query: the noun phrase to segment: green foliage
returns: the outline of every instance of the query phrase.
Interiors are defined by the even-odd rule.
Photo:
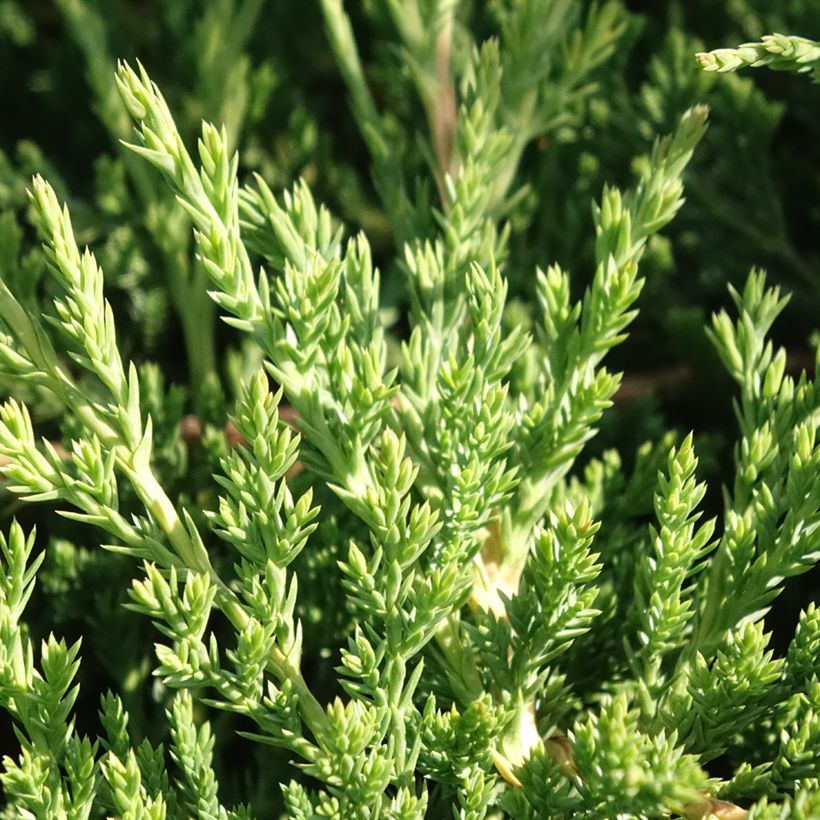
[[[582,4],[559,0],[498,0],[485,9],[448,1],[371,3],[360,10],[323,0],[321,13],[373,179],[328,186],[336,217],[287,161],[277,166],[252,135],[275,83],[271,66],[248,56],[264,6],[255,0],[167,4],[159,29],[186,41],[187,86],[161,91],[140,62],[112,63],[111,24],[91,0],[61,0],[57,5],[82,56],[98,115],[118,154],[100,162],[93,201],[64,204],[64,184],[36,174],[25,197],[21,168],[6,160],[0,236],[0,370],[9,395],[0,408],[0,448],[5,498],[56,506],[63,523],[42,508],[50,540],[14,520],[0,544],[0,700],[13,721],[18,750],[3,759],[4,816],[61,817],[445,817],[812,817],[820,810],[820,616],[807,606],[787,647],[772,646],[767,618],[779,595],[820,560],[820,391],[815,377],[789,372],[787,351],[769,337],[788,300],[755,269],[707,334],[736,389],[737,442],[726,466],[722,508],[714,496],[719,481],[701,481],[694,435],[659,434],[632,458],[627,446],[590,459],[587,446],[605,422],[622,382],[620,349],[673,253],[661,234],[684,207],[684,177],[706,132],[708,107],[694,103],[714,82],[696,71],[692,38],[675,28],[652,59],[639,95],[629,93],[624,59],[638,36],[637,22],[620,3]],[[778,36],[698,58],[719,73],[749,64],[816,71],[816,43]],[[167,387],[158,365],[141,363],[166,326],[165,298],[178,318],[187,359],[188,388]],[[778,112],[748,81],[730,80],[722,96],[729,110],[746,100],[763,150]],[[540,141],[565,147],[581,168],[568,201],[535,157]],[[33,35],[25,12],[5,3],[0,33],[21,46]],[[599,185],[601,167],[635,151],[632,185]],[[44,630],[38,602],[53,598],[60,631],[86,633],[84,648]],[[559,206],[567,227],[549,226],[550,253],[525,248]],[[102,658],[111,690],[100,696],[85,675]],[[145,335],[122,332],[123,290]],[[694,168],[695,199],[708,199],[708,175]],[[620,120],[617,152],[602,132]],[[368,30],[381,33],[374,47],[359,51]]]
[[[819,78],[818,69],[820,62],[820,44],[806,38],[776,34],[765,36],[760,43],[748,43],[733,49],[721,49],[697,55],[701,68],[707,71],[730,72],[740,68],[766,66],[775,70],[782,70],[804,72],[813,72],[815,80]]]

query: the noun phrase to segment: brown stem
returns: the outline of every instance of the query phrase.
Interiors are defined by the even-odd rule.
[[[687,804],[682,811],[682,816],[688,820],[701,820],[705,817],[715,817],[721,820],[744,820],[748,815],[748,811],[732,803],[712,797],[707,794],[700,799]]]
[[[457,106],[455,89],[451,73],[452,23],[450,20],[439,34],[436,41],[436,67],[437,93],[432,105],[428,111],[432,140],[437,166],[436,180],[442,205],[446,207],[448,203],[445,180],[447,176],[454,174],[453,161],[453,152],[457,123]]]

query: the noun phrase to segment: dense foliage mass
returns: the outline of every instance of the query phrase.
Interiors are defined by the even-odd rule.
[[[0,448],[5,519],[0,540],[0,699],[13,726],[1,775],[7,817],[218,817],[808,818],[820,816],[820,624],[810,572],[820,558],[820,385],[800,369],[817,302],[788,300],[785,287],[815,298],[816,163],[771,147],[780,119],[795,116],[794,145],[817,135],[816,95],[804,77],[788,77],[779,103],[739,69],[762,67],[820,76],[820,43],[765,31],[820,23],[811,5],[736,1],[714,16],[692,3],[664,17],[617,2],[404,0],[350,5],[322,0],[304,18],[259,0],[137,4],[69,0],[27,5],[0,2],[1,62],[52,53],[53,63],[32,72],[27,91],[60,87],[60,60],[81,63],[101,129],[79,130],[99,152],[92,177],[73,165],[89,151],[70,135],[71,108],[53,111],[68,136],[47,155],[27,141],[0,157]],[[624,367],[672,374],[672,394],[614,409]],[[71,41],[50,42],[47,8],[58,12]],[[696,328],[710,307],[711,360]],[[770,339],[784,310],[793,316],[779,343]],[[589,444],[600,428],[609,449]]]

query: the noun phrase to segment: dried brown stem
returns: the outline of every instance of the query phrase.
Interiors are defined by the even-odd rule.
[[[446,207],[448,203],[445,180],[448,175],[452,176],[455,171],[453,164],[453,153],[457,124],[457,104],[455,88],[451,73],[452,21],[449,21],[438,35],[436,42],[436,96],[428,112],[432,141],[437,165],[436,180],[442,205]]]

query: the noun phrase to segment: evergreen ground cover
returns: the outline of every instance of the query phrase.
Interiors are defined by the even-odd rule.
[[[0,54],[7,118],[0,135],[0,451],[3,460],[0,595],[0,698],[9,718],[2,779],[6,817],[820,817],[820,619],[815,608],[820,514],[819,395],[815,382],[820,160],[817,137],[820,13],[811,1],[653,4],[543,0],[268,3],[257,0],[163,2],[0,2]]]

